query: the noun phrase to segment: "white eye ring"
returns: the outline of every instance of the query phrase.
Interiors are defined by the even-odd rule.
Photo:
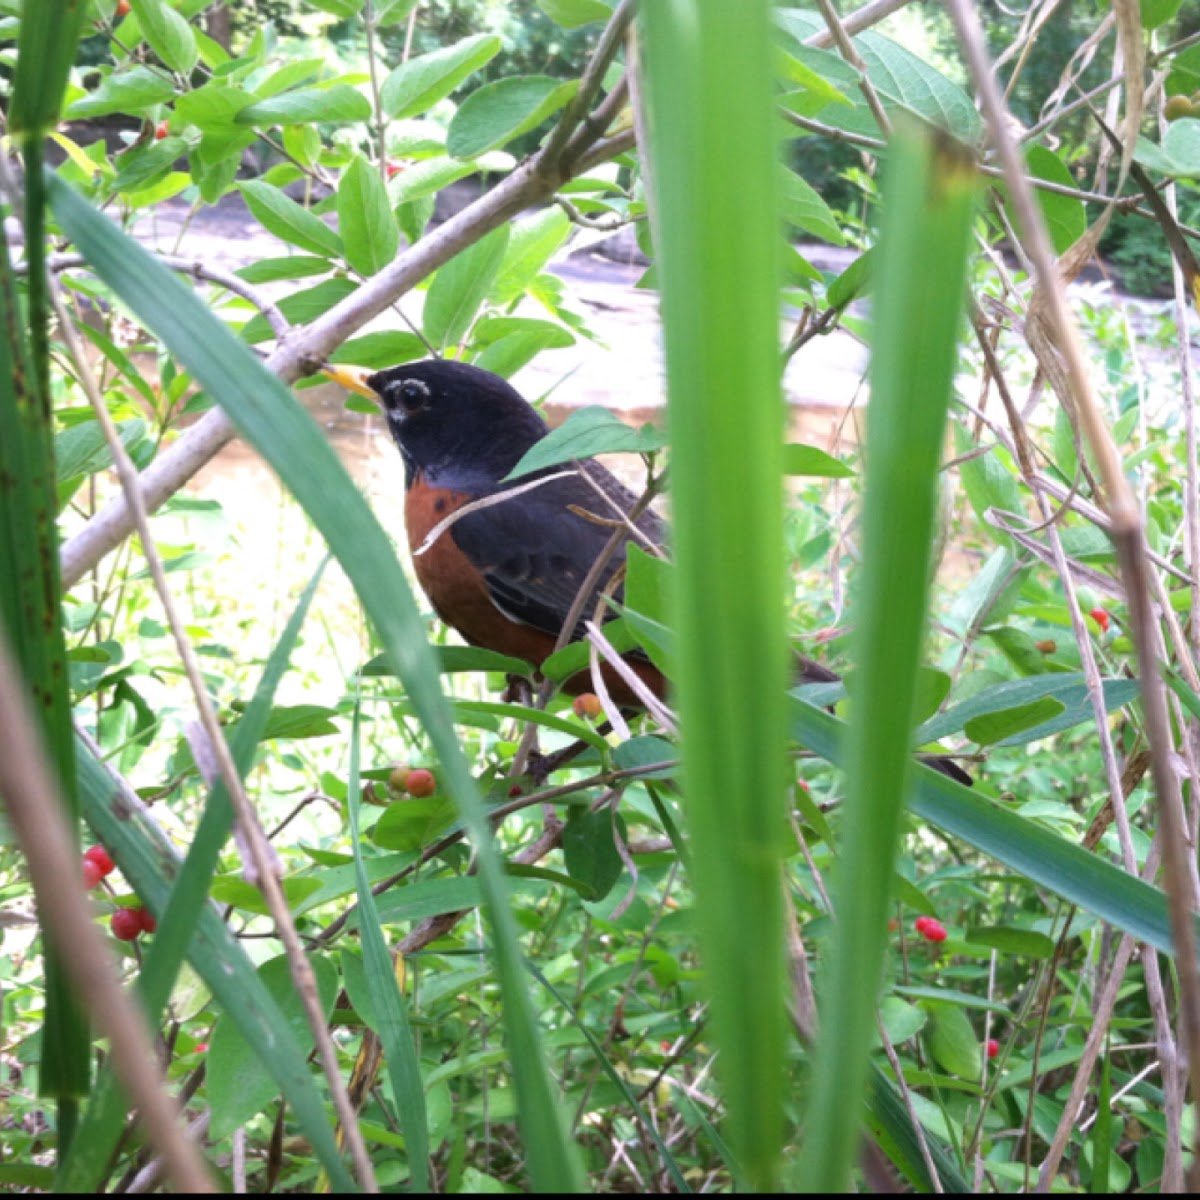
[[[391,399],[408,411],[414,411],[426,405],[432,397],[431,389],[424,381],[412,378],[407,378],[394,383],[389,389]]]

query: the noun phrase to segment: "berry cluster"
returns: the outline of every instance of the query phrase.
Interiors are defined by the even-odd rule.
[[[406,792],[410,796],[416,798],[427,798],[435,795],[438,789],[436,777],[430,770],[423,768],[411,768],[404,766],[398,766],[391,773],[388,779],[388,789],[394,793]]]
[[[948,935],[946,929],[937,919],[926,916],[921,916],[916,919],[914,926],[917,932],[928,941],[938,943],[945,941]]]
[[[156,929],[156,919],[144,908],[121,907],[115,910],[110,921],[110,927],[115,937],[124,941],[134,941],[141,933],[153,933]]]

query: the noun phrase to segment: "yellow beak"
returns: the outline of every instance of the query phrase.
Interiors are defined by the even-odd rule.
[[[371,370],[359,367],[343,365],[331,365],[322,369],[322,373],[348,390],[355,392],[372,400],[378,404],[380,400],[379,395],[366,382],[369,377],[375,373]]]

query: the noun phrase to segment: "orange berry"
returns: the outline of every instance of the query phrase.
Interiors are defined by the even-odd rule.
[[[389,775],[387,783],[388,789],[394,792],[401,792],[405,790],[412,769],[406,766],[398,766],[393,769]]]
[[[118,0],[114,13],[114,19],[119,19],[128,15],[131,10],[130,0]]]
[[[110,924],[113,935],[120,940],[131,941],[135,940],[143,930],[141,910],[132,908],[119,908],[111,915]]]
[[[434,795],[437,790],[437,784],[436,779],[432,772],[426,769],[421,768],[410,771],[407,777],[405,787],[410,796],[417,798],[426,798]]]
[[[1167,121],[1171,122],[1179,119],[1198,115],[1191,100],[1185,95],[1180,94],[1170,97],[1165,104],[1164,113]]]
[[[1043,640],[1035,643],[1036,649],[1043,654],[1052,654],[1056,652],[1057,646],[1055,640]]]
[[[600,716],[603,710],[599,699],[594,693],[583,693],[576,697],[573,703],[573,711],[580,718],[592,720]]]

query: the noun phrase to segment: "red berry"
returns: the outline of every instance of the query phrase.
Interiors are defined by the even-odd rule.
[[[999,1054],[1000,1047],[997,1039],[987,1039],[986,1046],[986,1054],[989,1059],[994,1058]]]
[[[110,855],[102,846],[93,846],[84,853],[84,859],[94,863],[100,871],[101,876],[107,876],[115,869],[115,865]]]
[[[200,1042],[195,1045],[194,1049],[194,1053],[200,1054],[201,1053],[207,1053],[209,1048],[207,1042]]]
[[[157,924],[156,919],[149,910],[143,907],[139,911],[142,931],[146,933],[152,933],[156,932]]]
[[[1046,655],[1055,653],[1057,648],[1055,640],[1045,640],[1034,643],[1038,651]]]
[[[103,878],[103,872],[97,863],[93,860],[85,857],[82,862],[83,881],[86,889],[90,890],[96,887]]]
[[[129,941],[135,940],[143,930],[141,910],[132,908],[118,908],[113,914],[110,921],[110,925],[113,935],[120,940]]]
[[[406,165],[389,160],[385,167],[386,175],[389,180],[406,169]]]
[[[128,15],[131,10],[130,0],[118,0],[114,14],[114,18],[118,19]]]
[[[810,786],[808,782],[802,779],[798,780],[799,785],[803,790],[807,791],[811,790]]]
[[[154,136],[156,140],[163,140],[169,135],[169,122],[164,120],[157,125],[155,129]]]
[[[586,719],[594,719],[602,713],[602,706],[598,697],[592,693],[582,693],[574,699],[573,710],[576,716]]]
[[[508,794],[510,798],[517,798],[523,794],[523,789],[520,784],[513,784],[510,788]]]
[[[437,785],[435,777],[431,771],[422,768],[413,770],[407,776],[405,787],[410,796],[418,798],[425,798],[434,795],[437,789]]]
[[[920,917],[914,924],[917,931],[930,942],[939,943],[947,939],[947,932],[940,922],[930,917]]]
[[[1090,615],[1100,628],[1103,633],[1108,631],[1111,618],[1107,611],[1099,607],[1091,610]]]
[[[887,923],[887,928],[888,932],[896,932],[899,928],[899,922],[894,919],[890,919]]]

